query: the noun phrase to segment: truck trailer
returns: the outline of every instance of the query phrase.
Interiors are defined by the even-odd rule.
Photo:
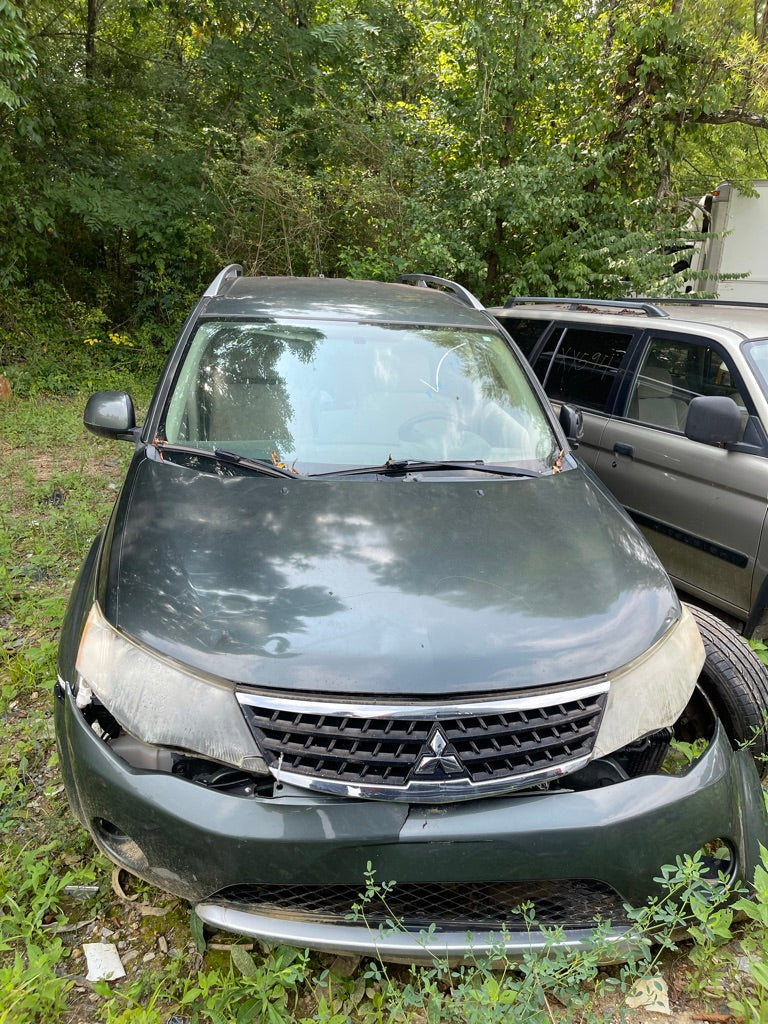
[[[699,201],[693,222],[704,237],[692,247],[690,254],[690,285],[685,291],[715,293],[719,298],[742,302],[768,302],[768,180],[754,180],[749,192],[741,191],[731,182],[723,182]]]

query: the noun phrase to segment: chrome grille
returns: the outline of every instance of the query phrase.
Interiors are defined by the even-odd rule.
[[[422,930],[433,924],[444,930],[490,931],[505,928],[516,931],[526,926],[521,905],[532,904],[536,923],[545,927],[584,928],[594,927],[596,920],[611,921],[614,926],[629,923],[621,896],[607,884],[591,879],[499,882],[397,883],[386,895],[386,907],[378,895],[364,905],[365,922],[373,928],[393,919],[406,929]],[[273,917],[306,919],[333,924],[349,924],[352,905],[361,904],[360,885],[324,885],[252,884],[231,886],[211,896],[207,902]]]
[[[589,760],[609,690],[607,680],[588,685],[519,695],[507,699],[431,705],[384,705],[275,698],[243,692],[237,693],[243,713],[271,771],[285,781],[327,791],[387,799],[458,799],[518,789],[576,769]]]

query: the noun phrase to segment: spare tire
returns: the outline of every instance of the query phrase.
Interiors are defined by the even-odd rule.
[[[734,747],[747,747],[754,757],[759,776],[764,779],[768,774],[768,670],[745,640],[733,629],[709,611],[690,605],[690,610],[696,619],[704,645],[706,657],[698,683],[711,702],[730,740]]]

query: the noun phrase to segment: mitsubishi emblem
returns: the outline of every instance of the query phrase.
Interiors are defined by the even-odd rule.
[[[446,736],[440,726],[436,724],[426,744],[426,748],[432,753],[423,753],[413,773],[417,775],[438,775],[465,774],[465,768],[454,754],[446,753],[448,742]]]

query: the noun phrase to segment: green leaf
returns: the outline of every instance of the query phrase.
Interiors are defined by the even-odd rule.
[[[752,961],[749,965],[749,971],[753,978],[762,986],[768,990],[768,964],[760,961]]]
[[[259,976],[259,970],[253,958],[247,950],[242,945],[234,945],[231,950],[231,958],[234,965],[245,978],[253,979]]]
[[[190,914],[190,930],[196,946],[198,953],[202,954],[206,951],[207,946],[204,934],[204,927],[203,923],[193,909]]]

